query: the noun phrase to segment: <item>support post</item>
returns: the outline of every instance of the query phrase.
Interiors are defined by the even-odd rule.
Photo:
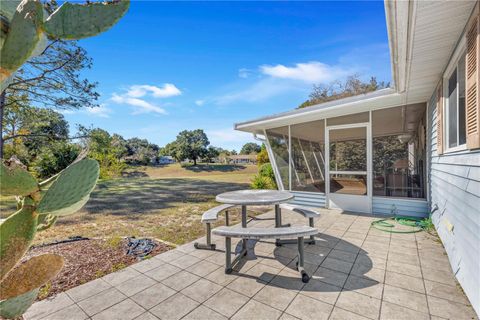
[[[314,227],[314,218],[310,217],[309,220],[309,225],[310,227]],[[311,235],[310,238],[311,242],[310,240],[309,244],[315,244],[315,236],[313,235]]]
[[[229,226],[229,213],[227,209],[225,212],[225,225],[228,226]]]
[[[226,237],[225,240],[225,244],[226,250],[225,248],[226,256],[226,265],[225,272],[226,274],[230,274],[232,272],[231,255],[231,239],[230,237]]]
[[[301,275],[302,281],[302,282],[307,283],[308,283],[310,278],[306,272],[304,268],[304,238],[302,237],[298,237],[298,242],[297,240],[298,246],[298,255],[297,268]]]
[[[246,228],[247,226],[247,207],[244,205],[242,205],[242,228]],[[242,239],[242,251],[247,249],[247,239]]]

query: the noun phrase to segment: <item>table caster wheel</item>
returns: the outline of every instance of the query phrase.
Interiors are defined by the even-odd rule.
[[[194,243],[194,248],[197,249],[199,248],[199,246],[197,242]]]
[[[228,269],[226,269],[225,272],[227,274],[231,274],[233,270],[230,268]]]
[[[298,263],[299,265],[298,261],[294,264],[296,264],[296,269],[298,272]]]
[[[304,271],[303,270],[301,274],[302,278],[302,282],[304,283],[308,283],[310,279],[310,278],[306,272]]]

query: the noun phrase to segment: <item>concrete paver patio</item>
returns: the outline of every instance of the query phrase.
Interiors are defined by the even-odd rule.
[[[224,273],[224,239],[213,237],[213,241],[217,244],[217,251],[195,250],[192,242],[119,271],[62,293],[53,298],[36,303],[26,312],[25,319],[168,319],[317,319],[477,319],[476,315],[456,282],[444,250],[437,239],[425,233],[393,234],[382,232],[370,227],[370,223],[377,218],[325,210],[315,224],[320,231],[315,245],[306,245],[306,268],[312,278],[308,284],[303,284],[295,270],[296,245],[277,247],[271,242],[257,242],[253,254],[229,276]],[[273,213],[269,212],[250,222],[249,226],[273,226]],[[295,224],[305,224],[306,220],[294,213],[284,211],[283,220]]]

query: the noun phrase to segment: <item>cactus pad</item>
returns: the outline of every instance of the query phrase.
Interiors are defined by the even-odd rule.
[[[37,232],[46,230],[53,226],[58,218],[58,216],[56,216],[49,214],[40,214],[38,218],[37,228]]]
[[[34,207],[24,204],[21,209],[4,220],[0,225],[0,281],[4,278],[7,273],[17,264],[29,248],[36,232],[38,215],[34,212]]]
[[[64,264],[64,258],[55,254],[43,254],[32,258],[21,264],[10,272],[4,280],[0,284],[0,300],[7,299],[20,295],[42,286],[56,276],[62,268]]]
[[[11,159],[0,164],[0,194],[4,196],[9,195],[26,196],[32,194],[38,190],[38,184],[34,178],[23,166],[17,159],[12,157]]]
[[[0,14],[7,18],[9,20],[11,20],[17,8],[21,1],[19,0],[9,0],[7,1],[2,1],[1,3],[0,10]]]
[[[84,159],[69,166],[61,173],[42,198],[37,209],[40,214],[48,214],[60,216],[74,213],[82,207],[88,200],[89,196],[95,185],[99,175],[99,166],[96,160],[89,159]]]
[[[39,288],[30,291],[16,297],[0,301],[0,317],[7,319],[13,319],[18,317],[22,315],[32,304],[35,300],[39,292]]]
[[[9,30],[0,52],[0,80],[3,82],[29,58],[34,50],[40,38],[40,27],[43,20],[43,7],[39,0],[23,0],[18,6],[17,11],[15,12],[11,21]]]
[[[114,1],[101,3],[100,2],[83,4],[77,4],[65,3],[48,17],[44,24],[44,29],[51,37],[66,39],[79,39],[96,35],[107,30],[115,24],[127,11],[130,4],[129,0]]]

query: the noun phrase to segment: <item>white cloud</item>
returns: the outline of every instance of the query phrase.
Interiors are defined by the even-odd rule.
[[[162,99],[177,96],[182,94],[181,90],[177,88],[174,84],[166,83],[162,86],[146,85],[133,85],[127,88],[125,93],[121,94],[115,93],[112,94],[111,101],[120,104],[126,104],[134,107],[134,111],[133,114],[150,113],[167,114],[166,110],[156,103],[147,100],[156,99]],[[163,106],[168,105],[165,102]]]
[[[195,103],[197,106],[203,106],[205,104],[205,100],[196,100]]]
[[[182,94],[181,90],[177,88],[174,84],[166,83],[161,87],[150,85],[133,85],[129,87],[127,94],[129,97],[138,98],[143,97],[148,94],[150,94],[156,98],[165,98],[170,97],[177,96]]]
[[[126,104],[135,107],[133,114],[148,113],[152,112],[162,114],[167,114],[167,112],[162,108],[158,106],[146,101],[142,99],[129,97],[125,95],[120,95],[113,93],[111,100],[117,103],[122,104]]]
[[[109,118],[110,114],[114,111],[113,110],[107,107],[106,104],[102,104],[98,107],[94,108],[89,108],[85,109],[87,113],[91,115],[100,117],[105,118]]]
[[[246,68],[242,68],[238,70],[238,75],[240,78],[244,78],[245,79],[249,77],[252,72],[252,71]]]
[[[349,70],[336,66],[332,66],[316,61],[310,61],[312,62],[298,63],[290,67],[280,64],[274,66],[270,65],[264,65],[260,66],[260,71],[264,74],[275,78],[297,80],[309,83],[322,83],[331,81],[345,76],[349,74]]]

